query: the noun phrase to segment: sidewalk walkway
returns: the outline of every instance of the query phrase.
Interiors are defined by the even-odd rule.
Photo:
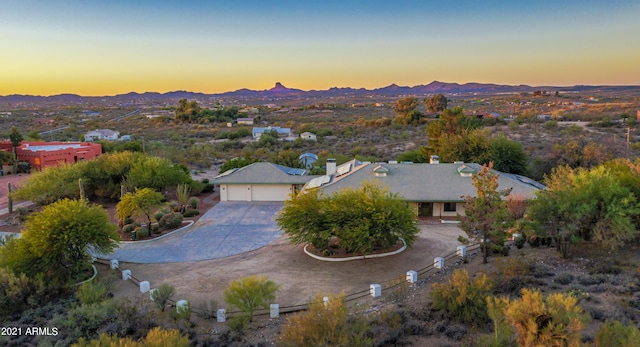
[[[168,236],[158,240],[152,240],[145,242],[133,242],[121,243],[119,248],[112,254],[99,257],[109,259],[117,259],[124,262],[141,263],[166,263],[195,261],[221,258],[250,251],[264,246],[277,239],[282,233],[275,223],[276,214],[283,206],[283,202],[220,202],[206,213],[186,232]]]

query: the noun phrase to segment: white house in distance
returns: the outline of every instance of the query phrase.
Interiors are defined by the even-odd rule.
[[[115,131],[108,129],[97,129],[94,131],[88,131],[85,135],[85,141],[92,142],[90,141],[103,140],[118,140],[120,133],[119,131]]]
[[[317,136],[314,134],[310,132],[302,132],[304,133],[300,134],[300,138],[301,138],[308,141],[317,141]]]
[[[253,125],[254,123],[254,118],[237,118],[237,124],[240,125]]]
[[[267,127],[254,127],[252,131],[253,137],[255,139],[259,139],[261,135],[265,132],[269,132],[274,130],[277,131],[279,137],[286,137],[290,136],[291,132],[290,128],[282,128],[278,126],[271,126]]]
[[[305,183],[316,176],[309,176],[307,170],[286,167],[281,165],[265,162],[257,162],[250,165],[240,168],[229,170],[217,176],[211,183],[219,185],[220,197],[220,201],[283,201],[288,200],[291,194],[297,194]]]

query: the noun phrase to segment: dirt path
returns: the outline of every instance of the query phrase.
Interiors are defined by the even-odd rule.
[[[249,252],[221,259],[196,262],[161,264],[133,264],[121,263],[121,268],[131,270],[134,277],[140,280],[149,280],[153,289],[162,283],[168,283],[174,286],[177,292],[175,299],[186,299],[196,304],[213,299],[223,303],[223,290],[233,280],[252,275],[264,275],[282,285],[276,300],[282,306],[303,304],[319,293],[351,293],[369,289],[370,284],[395,279],[406,274],[407,270],[417,270],[433,264],[433,258],[451,253],[459,244],[456,238],[464,233],[453,224],[439,224],[435,225],[421,225],[422,232],[420,238],[413,247],[400,254],[384,258],[360,260],[345,262],[325,262],[313,259],[305,254],[302,246],[291,245],[284,235],[265,247]],[[116,280],[113,284],[113,293],[117,296],[126,296],[139,299],[148,298],[148,294],[141,294],[136,286],[130,281]],[[111,271],[105,266],[101,266],[99,272],[103,275]]]

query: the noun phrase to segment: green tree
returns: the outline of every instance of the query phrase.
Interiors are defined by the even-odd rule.
[[[365,183],[357,189],[343,189],[331,196],[322,196],[314,190],[298,195],[287,201],[277,220],[278,225],[283,229],[293,243],[309,243],[321,250],[328,250],[329,240],[334,237],[338,239],[340,246],[348,252],[363,252],[367,253],[380,248],[388,248],[396,244],[402,239],[410,247],[417,239],[419,230],[415,224],[415,215],[413,210],[396,194],[391,193],[387,188],[371,183]]]
[[[579,239],[593,241],[608,249],[614,249],[626,242],[635,238],[638,233],[634,223],[640,210],[640,205],[635,195],[619,179],[618,175],[605,165],[590,169],[562,167],[556,168],[545,182],[548,189],[537,193],[537,198],[532,201],[529,214],[534,222],[534,226],[538,231],[545,232],[556,239],[559,244],[559,249],[566,257],[569,245]]]
[[[63,199],[44,207],[42,211],[35,214],[27,220],[23,228],[22,237],[16,240],[14,246],[7,249],[3,248],[0,257],[0,263],[12,269],[17,273],[24,273],[31,276],[41,273],[54,279],[63,282],[71,278],[72,274],[79,272],[82,268],[89,264],[90,257],[87,251],[89,249],[102,254],[108,254],[116,248],[119,237],[115,231],[117,227],[110,222],[108,213],[101,207],[96,205],[89,205],[85,200],[75,200]]]
[[[131,168],[126,177],[126,180],[130,187],[149,188],[159,191],[169,187],[176,187],[178,184],[191,182],[191,178],[188,173],[184,172],[179,165],[175,165],[167,159],[156,157],[147,157],[136,165]]]
[[[233,158],[228,160],[224,163],[222,164],[220,168],[220,172],[223,173],[227,171],[232,169],[244,167],[249,165],[255,162],[255,160],[249,157],[245,156],[246,157]]]
[[[344,294],[340,295],[328,295],[329,300],[325,303],[322,295],[318,295],[309,305],[308,310],[288,316],[280,334],[280,341],[282,346],[296,347],[317,346],[370,346],[374,345],[371,337],[367,335],[369,328],[367,318],[362,315],[349,315],[349,311]]]
[[[419,124],[422,115],[419,111],[414,109],[406,114],[402,114],[397,116],[394,120],[395,123],[404,125],[408,125],[410,124],[415,125]]]
[[[470,162],[484,164],[491,161],[490,154],[490,144],[485,132],[478,129],[466,130],[452,134],[446,133],[441,136],[439,140],[439,149],[438,153],[442,162],[450,162],[461,161],[471,163]]]
[[[494,172],[492,162],[487,165],[483,165],[481,170],[472,177],[472,183],[476,190],[476,196],[465,196],[465,215],[460,218],[460,228],[465,231],[469,238],[481,244],[483,255],[483,263],[487,263],[488,251],[491,246],[503,246],[510,220],[510,215],[506,203],[502,198],[507,197],[510,193],[510,189],[506,190],[498,190],[498,175]]]
[[[505,136],[499,136],[490,140],[489,143],[490,161],[493,161],[495,170],[510,173],[522,175],[526,174],[527,168],[528,157],[522,145],[518,142],[507,139]]]
[[[406,115],[408,114],[416,108],[418,104],[418,100],[414,97],[406,97],[396,101],[394,108],[395,112],[400,115]]]
[[[570,346],[580,346],[581,333],[585,325],[590,319],[588,314],[584,313],[581,307],[577,304],[577,300],[574,296],[558,293],[550,295],[544,298],[539,290],[532,290],[524,288],[520,299],[510,300],[505,297],[505,307],[503,312],[506,320],[515,328],[517,341],[519,346],[555,346],[559,347]]]
[[[16,148],[20,145],[23,140],[23,137],[14,126],[10,130],[9,138],[12,145],[12,149],[14,160],[13,169],[15,175],[17,172],[17,164],[18,162]]]
[[[139,217],[144,216],[147,220],[147,229],[151,231],[151,226],[154,210],[162,203],[163,195],[149,188],[141,188],[143,189],[138,189],[133,193],[128,193],[123,196],[121,200],[116,206],[116,217],[122,220],[124,220],[130,217]]]
[[[427,111],[432,113],[441,112],[447,109],[447,99],[444,95],[440,94],[435,95],[435,96],[428,98],[425,100],[425,104]]]
[[[275,295],[281,286],[263,276],[250,276],[231,282],[224,291],[225,302],[233,308],[241,310],[243,315],[250,321],[252,321],[255,310],[261,307],[267,309],[271,303],[275,300]]]
[[[151,295],[151,299],[158,308],[163,312],[165,311],[166,305],[171,297],[176,294],[175,288],[169,284],[163,283],[159,287],[152,291]]]

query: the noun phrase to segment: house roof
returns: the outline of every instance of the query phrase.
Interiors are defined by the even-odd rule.
[[[108,129],[97,129],[93,131],[88,131],[86,134],[90,136],[100,135],[104,137],[110,137],[119,135],[119,131],[115,131]]]
[[[286,134],[290,133],[290,128],[282,128],[278,126],[274,126],[272,127],[254,127],[252,131],[254,133],[262,133],[266,131],[276,130],[279,134]]]
[[[436,202],[464,202],[464,196],[476,196],[476,189],[472,184],[471,177],[460,174],[477,172],[481,169],[481,165],[468,163],[462,164],[458,163],[452,164],[445,163],[437,164],[398,164],[374,163],[364,165],[339,179],[328,182],[320,187],[321,192],[330,195],[345,187],[356,188],[360,186],[363,181],[382,183],[390,188],[391,192],[399,194],[404,200],[411,201]],[[499,176],[498,181],[499,189],[507,189],[512,188],[511,195],[529,199],[534,197],[535,192],[546,187],[528,178],[518,175],[502,173],[494,170]],[[383,171],[384,169],[388,170],[385,176],[376,176],[375,172]]]
[[[306,170],[302,169],[292,168],[276,164],[265,162],[257,162],[241,168],[229,170],[217,176],[211,183],[218,184],[303,184],[315,177],[308,175]]]

